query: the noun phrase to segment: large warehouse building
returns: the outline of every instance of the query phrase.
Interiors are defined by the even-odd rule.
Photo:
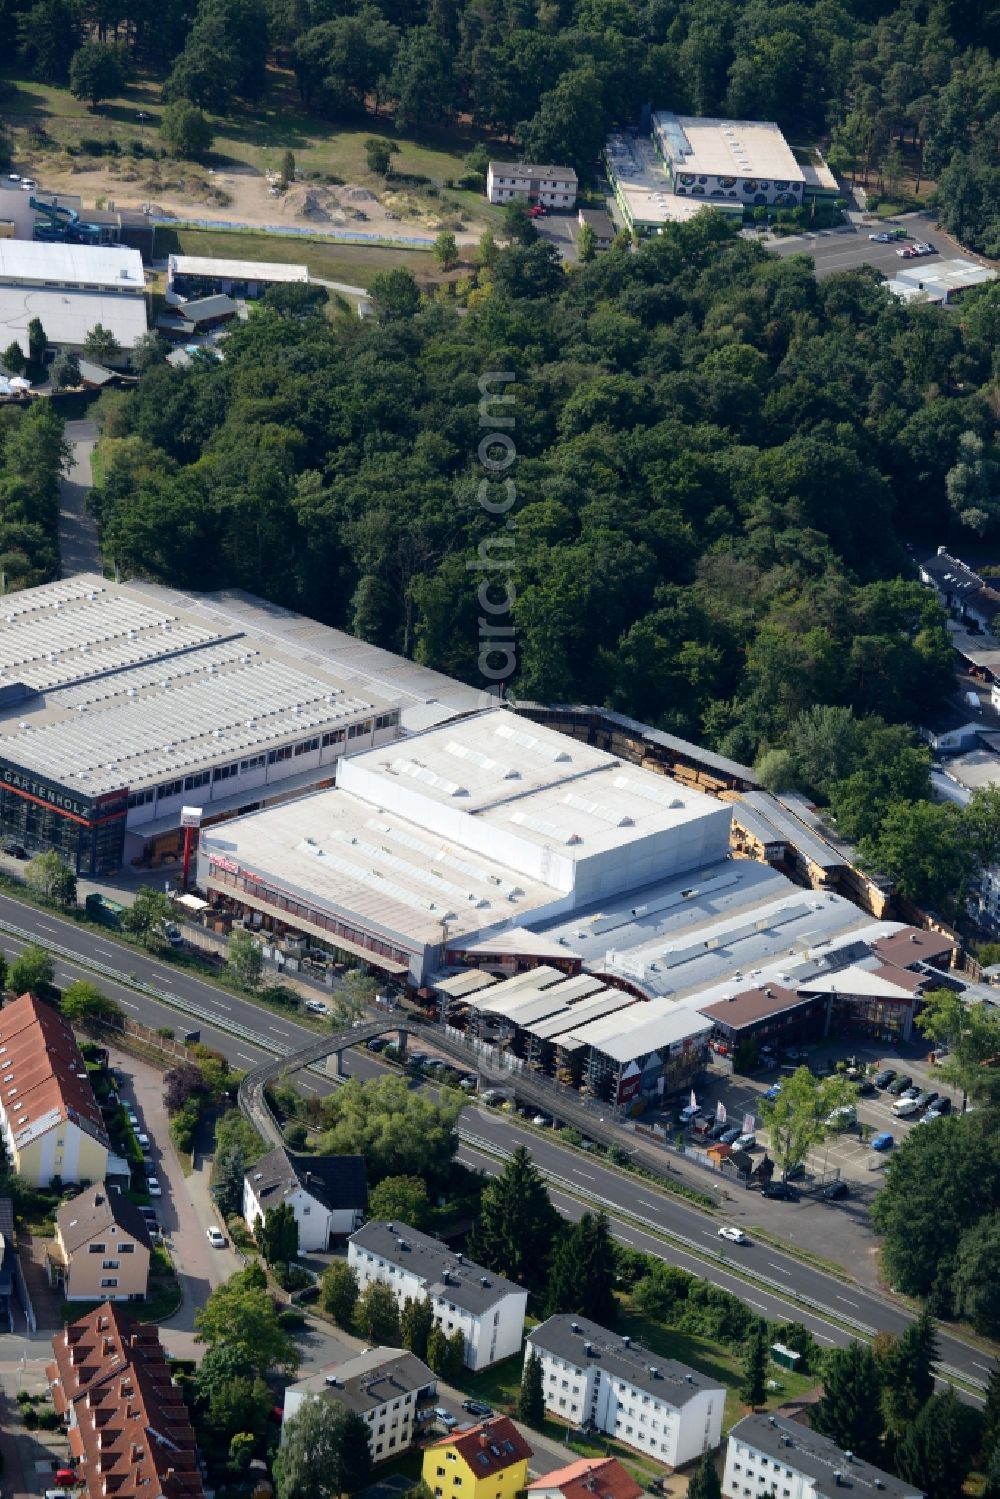
[[[0,239],[0,348],[16,340],[26,356],[29,352],[28,324],[34,317],[40,319],[50,344],[80,353],[88,334],[98,324],[112,333],[125,356],[147,331],[147,310],[142,262],[139,251],[122,247],[59,244]]]
[[[0,615],[0,834],[33,852],[55,847],[82,874],[114,870],[124,863],[173,856],[179,847],[182,806],[202,807],[206,824],[333,781],[336,760],[477,706],[475,691],[315,622],[238,593],[196,597],[153,585],[114,585],[93,574],[79,576],[5,597]]]
[[[509,928],[537,922],[727,856],[731,812],[725,804],[537,725],[528,725],[506,710],[492,710],[426,733],[387,754],[378,750],[339,764],[336,790],[241,820],[201,839],[198,884],[217,902],[373,957],[419,986],[448,961],[449,950]]]
[[[294,933],[321,948],[348,953],[436,998],[442,1018],[495,1064],[542,1073],[619,1105],[682,1091],[699,1074],[709,1045],[726,1054],[748,1040],[807,1038],[835,1032],[907,1040],[920,990],[937,984],[951,945],[877,919],[834,891],[803,889],[775,868],[730,854],[732,805],[497,707],[338,763],[335,788],[207,830],[199,848],[199,885],[212,903],[278,937]]]

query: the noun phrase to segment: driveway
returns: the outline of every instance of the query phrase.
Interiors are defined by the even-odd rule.
[[[98,435],[96,425],[91,419],[66,422],[65,437],[72,450],[72,458],[68,472],[60,481],[59,539],[62,578],[85,572],[101,572],[101,561],[95,522],[86,510],[86,497],[92,485],[91,456]]]
[[[229,1278],[244,1263],[231,1248],[211,1249],[205,1234],[209,1225],[222,1226],[208,1192],[210,1160],[199,1156],[195,1170],[187,1178],[169,1137],[169,1121],[163,1102],[162,1072],[126,1053],[111,1051],[111,1062],[124,1076],[124,1097],[135,1104],[141,1127],[150,1135],[156,1174],[162,1189],[162,1197],[152,1200],[185,1297],[179,1310],[164,1326],[164,1345],[179,1356],[194,1357],[201,1347],[193,1343],[194,1315],[214,1288]]]

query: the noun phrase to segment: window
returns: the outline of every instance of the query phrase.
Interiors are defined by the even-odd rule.
[[[320,748],[320,741],[319,737],[314,737],[299,743],[294,746],[294,755],[298,756],[305,753],[310,753]]]
[[[118,1282],[117,1278],[106,1278],[101,1280],[101,1288],[115,1288],[118,1286]]]
[[[234,762],[228,765],[215,768],[212,773],[213,783],[239,775],[239,762]]]
[[[207,770],[190,774],[184,778],[184,789],[187,790],[195,789],[210,782],[211,778],[211,772]]]
[[[105,1270],[117,1270],[120,1266],[120,1261],[107,1259],[103,1261],[102,1268]]]
[[[439,1465],[436,1470],[436,1476],[441,1477],[445,1475],[445,1469]],[[440,1490],[437,1491],[440,1492]]]
[[[321,738],[321,748],[325,748],[335,744],[343,743],[345,736],[345,730],[337,730],[324,733]]]
[[[135,1247],[133,1243],[120,1243],[118,1246],[118,1252],[124,1255],[133,1254]]]
[[[127,805],[129,809],[147,804],[152,803],[156,795],[155,788],[148,788],[146,789],[132,793],[128,796]]]
[[[289,760],[293,757],[293,747],[290,745],[268,751],[267,760],[269,765]]]
[[[304,1206],[302,1210],[304,1216],[309,1216],[311,1213],[311,1206]]]
[[[350,739],[370,734],[372,731],[372,720],[366,720],[364,722],[353,724],[348,727],[348,738]]]
[[[398,710],[376,716],[375,722],[375,729],[377,730],[388,727],[395,726],[399,720],[399,715]]]
[[[266,756],[263,754],[259,754],[240,761],[240,772],[243,773],[257,769],[262,768],[266,765]]]
[[[102,1254],[106,1253],[106,1244],[102,1243],[92,1243],[89,1247],[89,1252],[92,1254]]]
[[[157,788],[157,795],[158,799],[166,799],[183,793],[183,784],[182,780],[179,779],[162,783]]]

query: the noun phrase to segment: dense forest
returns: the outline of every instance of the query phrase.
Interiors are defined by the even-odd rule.
[[[0,593],[37,585],[58,576],[59,477],[70,456],[63,438],[63,424],[50,401],[39,401],[26,409],[8,406],[0,414]]]
[[[67,83],[75,54],[87,37],[117,47],[130,64],[165,79],[164,94],[224,115],[266,96],[276,63],[293,69],[308,112],[336,122],[357,121],[387,108],[399,131],[420,133],[462,117],[511,143],[526,159],[567,161],[589,177],[610,124],[636,123],[645,104],[699,114],[775,119],[796,138],[830,140],[832,163],[874,185],[900,183],[905,145],[916,177],[936,183],[944,222],[965,241],[989,252],[1000,251],[1000,78],[995,55],[1000,41],[1000,9],[988,0],[748,0],[723,6],[708,0],[161,0],[0,0],[0,55],[16,56],[46,82]],[[99,78],[102,60],[91,51],[81,72]]]
[[[525,699],[602,702],[697,739],[839,803],[845,828],[858,838],[874,836],[890,803],[927,792],[927,759],[906,729],[951,686],[951,653],[940,609],[918,580],[906,539],[923,546],[995,521],[995,368],[1000,291],[988,288],[954,309],[900,306],[864,269],[817,281],[807,257],[775,258],[708,212],[633,251],[624,244],[568,274],[542,241],[492,248],[464,307],[421,298],[405,271],[375,279],[376,320],[322,316],[292,302],[262,305],[226,339],[224,360],[150,369],[133,394],[104,397],[105,477],[94,498],[108,556],[125,568],[195,588],[242,586],[484,686],[480,645],[498,610],[514,634],[512,690]]]

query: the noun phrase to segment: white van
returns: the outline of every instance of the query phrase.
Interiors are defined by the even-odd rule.
[[[914,1098],[899,1098],[891,1105],[891,1111],[894,1116],[898,1118],[905,1118],[920,1111],[920,1106]]]

